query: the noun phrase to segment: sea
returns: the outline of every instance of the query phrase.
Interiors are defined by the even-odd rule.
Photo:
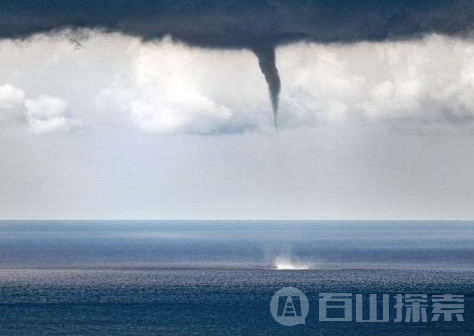
[[[127,335],[325,335],[331,336],[436,335],[456,336],[474,336],[474,222],[448,221],[0,221],[0,336],[98,335],[102,336]],[[284,326],[271,315],[270,303],[275,293],[285,287],[296,287],[308,298],[309,310],[300,325]],[[345,294],[350,298],[350,321],[322,320],[322,293]],[[448,294],[462,296],[462,322],[454,313],[450,322],[443,313],[433,322],[435,297]],[[370,312],[369,294],[376,294],[377,318],[382,319],[383,294],[388,294],[389,320],[385,322],[357,322],[356,294],[361,294],[363,319],[368,320]],[[426,321],[406,321],[416,309],[426,310]],[[343,307],[333,307],[327,316],[337,319],[346,314]],[[397,322],[396,295],[402,296],[401,322]],[[408,294],[418,294],[417,306]]]

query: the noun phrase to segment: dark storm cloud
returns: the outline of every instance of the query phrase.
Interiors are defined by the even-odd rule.
[[[275,62],[274,48],[279,44],[295,41],[333,42],[377,41],[389,39],[406,39],[434,32],[446,34],[463,34],[471,31],[474,21],[474,1],[464,0],[397,0],[368,0],[364,1],[346,0],[192,0],[85,0],[79,1],[57,0],[0,0],[0,38],[23,38],[32,34],[66,28],[95,28],[138,36],[146,40],[159,38],[169,35],[190,45],[214,48],[244,48],[253,50],[259,59],[260,66],[269,86],[271,99],[275,114],[277,113],[280,81]]]
[[[191,44],[219,48],[251,48],[257,45],[266,44],[272,45],[297,40],[303,40],[325,42],[346,42],[364,40],[380,40],[394,38],[403,38],[430,32],[436,32],[449,34],[460,33],[470,30],[474,21],[474,1],[462,0],[451,1],[447,0],[397,0],[368,0],[364,1],[344,0],[273,0],[91,0],[73,1],[63,0],[0,0],[0,37],[23,37],[33,33],[68,27],[79,28],[83,27],[98,28],[140,36],[147,39],[159,38],[166,34]]]

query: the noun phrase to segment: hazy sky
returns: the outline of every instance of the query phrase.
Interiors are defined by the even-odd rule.
[[[342,44],[294,43],[276,48],[276,57],[282,83],[279,132],[274,131],[266,83],[254,54],[249,51],[195,48],[166,38],[149,42],[120,34],[89,30],[73,33],[66,31],[32,37],[24,41],[0,39],[0,218],[143,218],[147,219],[184,218],[292,219],[345,218],[474,219],[474,180],[472,176],[474,144],[474,38],[431,34],[405,41],[362,42]]]

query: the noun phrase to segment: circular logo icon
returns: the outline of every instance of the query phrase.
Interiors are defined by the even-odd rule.
[[[300,324],[305,324],[305,319],[309,311],[309,303],[307,298],[303,292],[296,288],[292,287],[285,287],[275,293],[270,302],[270,310],[273,317],[280,324],[287,326],[294,326]]]

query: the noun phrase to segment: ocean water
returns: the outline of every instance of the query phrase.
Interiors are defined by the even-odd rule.
[[[0,335],[16,336],[69,335],[356,335],[474,335],[474,222],[344,222],[340,221],[296,222],[169,221],[165,222],[127,221],[61,221],[30,221],[16,222],[2,221],[0,225]],[[390,323],[355,323],[355,302],[352,322],[324,322],[319,319],[319,293],[361,293],[366,300],[369,294],[390,294]],[[393,296],[397,294],[462,294],[465,299],[464,322],[439,320],[431,323],[431,303],[428,299],[428,322],[393,322],[395,312]],[[273,319],[268,306],[275,291],[288,286],[299,288],[308,297],[310,308],[305,324],[291,327],[282,326]]]

